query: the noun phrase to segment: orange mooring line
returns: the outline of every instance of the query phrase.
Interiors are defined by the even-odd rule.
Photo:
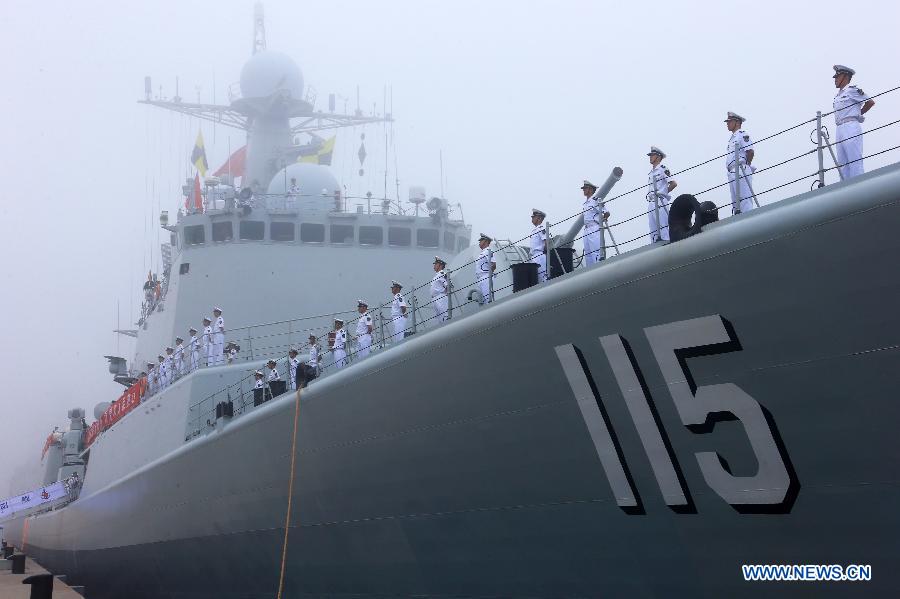
[[[287,506],[284,537],[279,580],[277,599],[282,598],[288,541],[289,528],[292,504],[292,496],[294,480],[296,449],[300,401],[300,388],[298,387],[296,395],[293,434],[291,450],[291,464],[289,482]]]

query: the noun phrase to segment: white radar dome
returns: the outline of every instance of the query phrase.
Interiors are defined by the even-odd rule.
[[[270,51],[262,51],[252,56],[243,66],[240,77],[240,85],[242,98],[261,98],[268,97],[276,92],[283,91],[288,92],[293,99],[302,100],[304,83],[302,74],[296,63],[288,56],[282,53]]]

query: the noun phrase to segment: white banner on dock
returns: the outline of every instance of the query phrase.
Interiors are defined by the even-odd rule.
[[[59,481],[48,486],[37,489],[23,494],[0,500],[0,519],[18,511],[27,509],[57,500],[66,496],[67,492],[63,481]]]

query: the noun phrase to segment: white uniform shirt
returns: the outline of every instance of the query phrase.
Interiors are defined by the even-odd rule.
[[[297,357],[293,357],[289,359],[290,376],[292,381],[295,379],[296,371],[300,363],[300,361]]]
[[[752,150],[752,141],[749,133],[742,129],[739,129],[732,133],[727,145],[725,158],[727,170],[734,171],[734,158],[736,149],[739,157],[740,164],[746,164],[746,154],[748,150]]]
[[[402,294],[397,292],[394,296],[391,306],[391,315],[393,320],[401,316],[405,316],[402,308],[409,308]]]
[[[601,227],[602,223],[602,215],[604,208],[602,201],[592,196],[584,199],[583,208],[583,213],[584,227],[586,233],[598,231]]]
[[[189,342],[189,346],[190,350],[192,353],[199,350],[199,341],[196,335],[194,335],[190,338]]]
[[[260,389],[264,388],[265,384],[263,380],[260,378],[261,379],[256,379],[254,387],[256,389]]]
[[[488,278],[492,273],[492,265],[496,265],[496,259],[492,250],[488,246],[487,248],[482,249],[475,263],[476,277],[479,280]]]
[[[441,270],[436,272],[431,281],[431,285],[430,290],[432,299],[446,295],[448,290],[448,283],[445,271]]]
[[[314,344],[310,345],[309,354],[307,365],[314,368],[317,368],[319,363],[319,349],[318,345]]]
[[[652,190],[655,182],[655,189],[661,199],[669,199],[669,194],[668,185],[671,174],[669,170],[661,163],[653,168],[648,175],[648,181]],[[654,199],[652,195],[648,195],[648,199],[651,203]]]
[[[202,339],[202,346],[205,348],[212,343],[212,326],[205,326]]]
[[[267,377],[267,382],[276,381],[274,380],[279,380],[279,376],[278,373],[277,368],[272,368],[268,370]]]
[[[356,332],[356,336],[358,337],[370,334],[369,328],[373,323],[372,319],[367,310],[359,318],[357,323]]]
[[[338,350],[342,350],[345,348],[346,340],[346,331],[342,328],[336,331],[334,340],[333,349]]]
[[[543,222],[540,224],[533,227],[530,238],[530,244],[531,258],[533,259],[543,257],[546,251],[546,242],[547,236],[545,223]]]
[[[289,190],[289,194],[293,195],[297,195],[300,194],[300,188],[298,185],[292,184],[294,185],[291,185]]]
[[[864,103],[870,99],[863,91],[855,86],[849,85],[838,91],[833,101],[833,107],[835,111],[835,121],[837,125],[851,121],[863,122],[865,117],[861,114],[861,110]]]
[[[174,367],[173,355],[168,355],[163,362],[163,366],[167,377],[173,378],[176,373]]]
[[[175,362],[180,369],[183,365],[184,355],[184,347],[183,343],[178,343],[175,349],[174,356]]]
[[[216,318],[214,326],[214,330],[217,335],[224,335],[225,328],[224,324],[224,320],[222,316]]]

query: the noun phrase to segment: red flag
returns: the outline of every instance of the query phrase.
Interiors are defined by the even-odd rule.
[[[200,181],[199,178],[199,172],[195,176],[193,196],[194,196],[194,208],[197,213],[202,213],[203,210]]]
[[[226,174],[230,174],[234,177],[242,177],[244,174],[246,163],[246,144],[233,153],[222,167],[215,171],[214,176],[220,176]]]

